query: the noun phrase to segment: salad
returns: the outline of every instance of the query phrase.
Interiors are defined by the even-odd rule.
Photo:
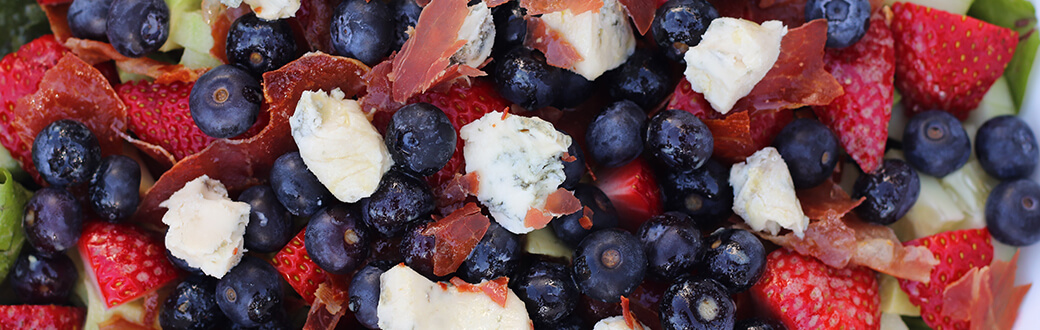
[[[1011,329],[1031,285],[1016,283],[1021,248],[1040,241],[1040,185],[1030,180],[1040,160],[1040,147],[1030,126],[1015,114],[1026,109],[1027,85],[1039,42],[1034,5],[1024,0],[570,0],[43,0],[14,2],[19,11],[0,22],[12,36],[0,50],[0,251],[0,328],[63,329],[381,328],[386,329]]]

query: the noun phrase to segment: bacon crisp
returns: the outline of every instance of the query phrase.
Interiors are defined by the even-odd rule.
[[[424,92],[439,82],[450,81],[457,77],[483,75],[483,72],[474,68],[450,68],[464,64],[450,64],[450,57],[463,47],[467,41],[458,39],[458,32],[469,12],[465,1],[447,0],[433,0],[423,9],[415,28],[415,33],[406,41],[401,50],[392,61],[392,67],[388,77],[392,85],[392,100],[403,103],[413,96]]]
[[[420,233],[425,236],[434,236],[435,245],[433,253],[433,273],[437,276],[445,276],[455,271],[468,256],[483,237],[490,225],[490,220],[481,213],[480,207],[473,203],[468,203],[464,207],[453,212],[444,218],[429,224]]]
[[[603,0],[519,0],[520,6],[526,10],[528,15],[538,15],[562,11],[569,10],[575,15],[590,11],[598,11],[604,5]]]
[[[638,30],[640,35],[646,35],[650,28],[655,15],[656,9],[655,3],[653,1],[645,0],[618,0],[630,17]]]
[[[297,149],[289,129],[288,117],[293,113],[303,91],[341,89],[347,97],[355,97],[366,90],[362,78],[368,71],[368,67],[353,59],[320,53],[310,53],[276,70],[264,74],[264,85],[265,101],[269,106],[270,123],[252,138],[237,140],[219,139],[202,151],[181,160],[158,179],[155,185],[144,196],[136,215],[138,219],[162,227],[161,219],[166,210],[157,206],[189,181],[205,174],[223,183],[233,196],[248,187],[265,182],[273,163],[281,154]]]

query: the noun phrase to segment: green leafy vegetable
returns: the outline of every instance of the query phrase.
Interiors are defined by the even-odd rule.
[[[2,13],[0,17],[0,40],[0,56],[2,56],[15,51],[22,45],[34,39],[50,32],[50,27],[45,15],[35,0],[0,0],[0,6]]]
[[[1014,56],[1005,71],[1005,75],[1010,85],[1016,108],[1021,108],[1023,100],[1027,92],[1026,87],[1040,41],[1036,29],[1037,21],[1035,8],[1032,3],[1026,0],[988,0],[986,1],[976,1],[969,10],[969,15],[996,25],[1015,30],[1019,33],[1020,40]]]
[[[18,183],[14,179],[10,172],[5,169],[0,168],[0,280],[4,279],[14,263],[25,240],[21,223],[24,208],[32,194]]]

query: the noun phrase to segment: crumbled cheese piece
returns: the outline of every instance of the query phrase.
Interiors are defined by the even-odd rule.
[[[779,56],[782,38],[787,32],[787,27],[778,21],[767,21],[761,25],[742,19],[724,17],[713,20],[704,34],[700,43],[686,51],[684,58],[687,64],[685,75],[693,90],[702,93],[716,111],[725,114],[731,110],[737,101],[750,93],[772,68]]]
[[[507,230],[519,234],[527,233],[538,228],[526,227],[524,219],[531,208],[543,210],[547,196],[556,191],[565,178],[562,157],[570,145],[571,138],[555,129],[551,124],[539,118],[506,114],[494,111],[461,128],[460,137],[465,140],[464,155],[467,173],[476,172],[479,179],[478,198],[489,210],[494,219]]]
[[[482,1],[474,5],[469,7],[470,12],[464,21],[458,33],[458,40],[466,40],[466,44],[451,57],[451,62],[466,65],[477,68],[490,56],[494,43],[496,32],[492,14],[486,3]]]
[[[232,201],[228,196],[227,190],[222,183],[204,175],[188,182],[159,206],[168,209],[161,222],[169,226],[165,239],[165,245],[172,255],[185,261],[192,267],[198,268],[208,275],[220,278],[239,262],[245,250],[243,246],[243,236],[249,220],[250,207],[248,203]]]
[[[766,147],[756,152],[744,162],[733,165],[729,181],[734,190],[734,199],[733,210],[739,216],[754,230],[768,232],[775,235],[779,232],[781,227],[791,230],[800,238],[809,224],[809,219],[804,214],[796,194],[793,182],[788,167],[776,149],[772,147]]]
[[[523,302],[510,288],[507,292],[505,307],[501,306],[482,292],[460,291],[452,284],[432,282],[408,267],[403,265],[398,265],[380,275],[380,295],[377,307],[377,315],[379,328],[387,330],[408,329],[521,329],[526,330],[531,329],[532,325]]]
[[[345,99],[344,94],[341,90],[335,89],[328,93],[321,91],[304,91],[297,105],[296,112],[289,118],[292,135],[308,168],[329,191],[340,201],[352,203],[371,195],[377,188],[382,176],[390,169],[393,163],[382,137],[369,121],[356,101]]]
[[[623,316],[614,316],[605,318],[597,322],[594,326],[593,330],[622,330],[645,329],[651,329],[642,323],[637,320],[635,322],[634,327],[629,327],[625,320]]]
[[[301,4],[301,0],[244,0],[252,9],[258,18],[269,20],[274,20],[294,17]],[[243,0],[220,0],[220,2],[231,8],[236,8],[240,6]]]
[[[597,11],[588,11],[575,16],[570,9],[557,12],[544,14],[540,17],[547,27],[560,33],[563,39],[571,45],[583,59],[575,63],[573,68],[567,68],[590,80],[594,80],[607,71],[616,68],[625,62],[635,49],[635,37],[628,21],[628,17],[620,3],[615,0],[603,0],[603,6]]]

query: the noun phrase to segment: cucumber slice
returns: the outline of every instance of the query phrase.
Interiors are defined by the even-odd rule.
[[[192,69],[209,68],[213,68],[224,63],[217,59],[208,53],[200,53],[195,51],[190,48],[185,48],[179,64],[185,65],[188,68]]]
[[[198,7],[193,11],[181,13],[176,19],[177,30],[171,30],[170,41],[185,48],[200,53],[209,53],[214,44],[210,25],[207,24]]]
[[[912,3],[962,15],[967,13],[974,0],[885,0],[885,5],[891,5],[897,2],[905,2]],[[979,2],[986,2],[992,0],[985,0]]]
[[[962,124],[972,141],[972,145],[974,145],[974,138],[978,128],[991,118],[1003,115],[1013,115],[1017,112],[1008,80],[1003,76],[994,83],[984,96],[979,105]]]
[[[170,18],[169,23],[170,34],[166,43],[158,50],[164,52],[181,48],[185,46],[177,42],[175,36],[184,28],[181,24],[181,18],[186,12],[199,11],[201,8],[201,0],[165,0],[170,10]]]
[[[897,278],[887,275],[881,274],[879,295],[880,295],[880,311],[885,315],[895,315],[920,316],[920,308],[910,303],[908,295],[900,288]],[[884,319],[881,323],[884,324]]]
[[[1015,109],[1020,108],[1027,92],[1026,89],[1032,67],[1040,41],[1036,29],[1037,19],[1034,5],[1028,0],[986,0],[974,2],[969,11],[969,15],[996,25],[1015,30],[1021,38],[1014,55],[1005,71],[1014,99]]]
[[[524,242],[524,250],[529,253],[549,256],[563,258],[571,260],[573,256],[573,250],[557,238],[551,227],[546,227],[526,234]]]

